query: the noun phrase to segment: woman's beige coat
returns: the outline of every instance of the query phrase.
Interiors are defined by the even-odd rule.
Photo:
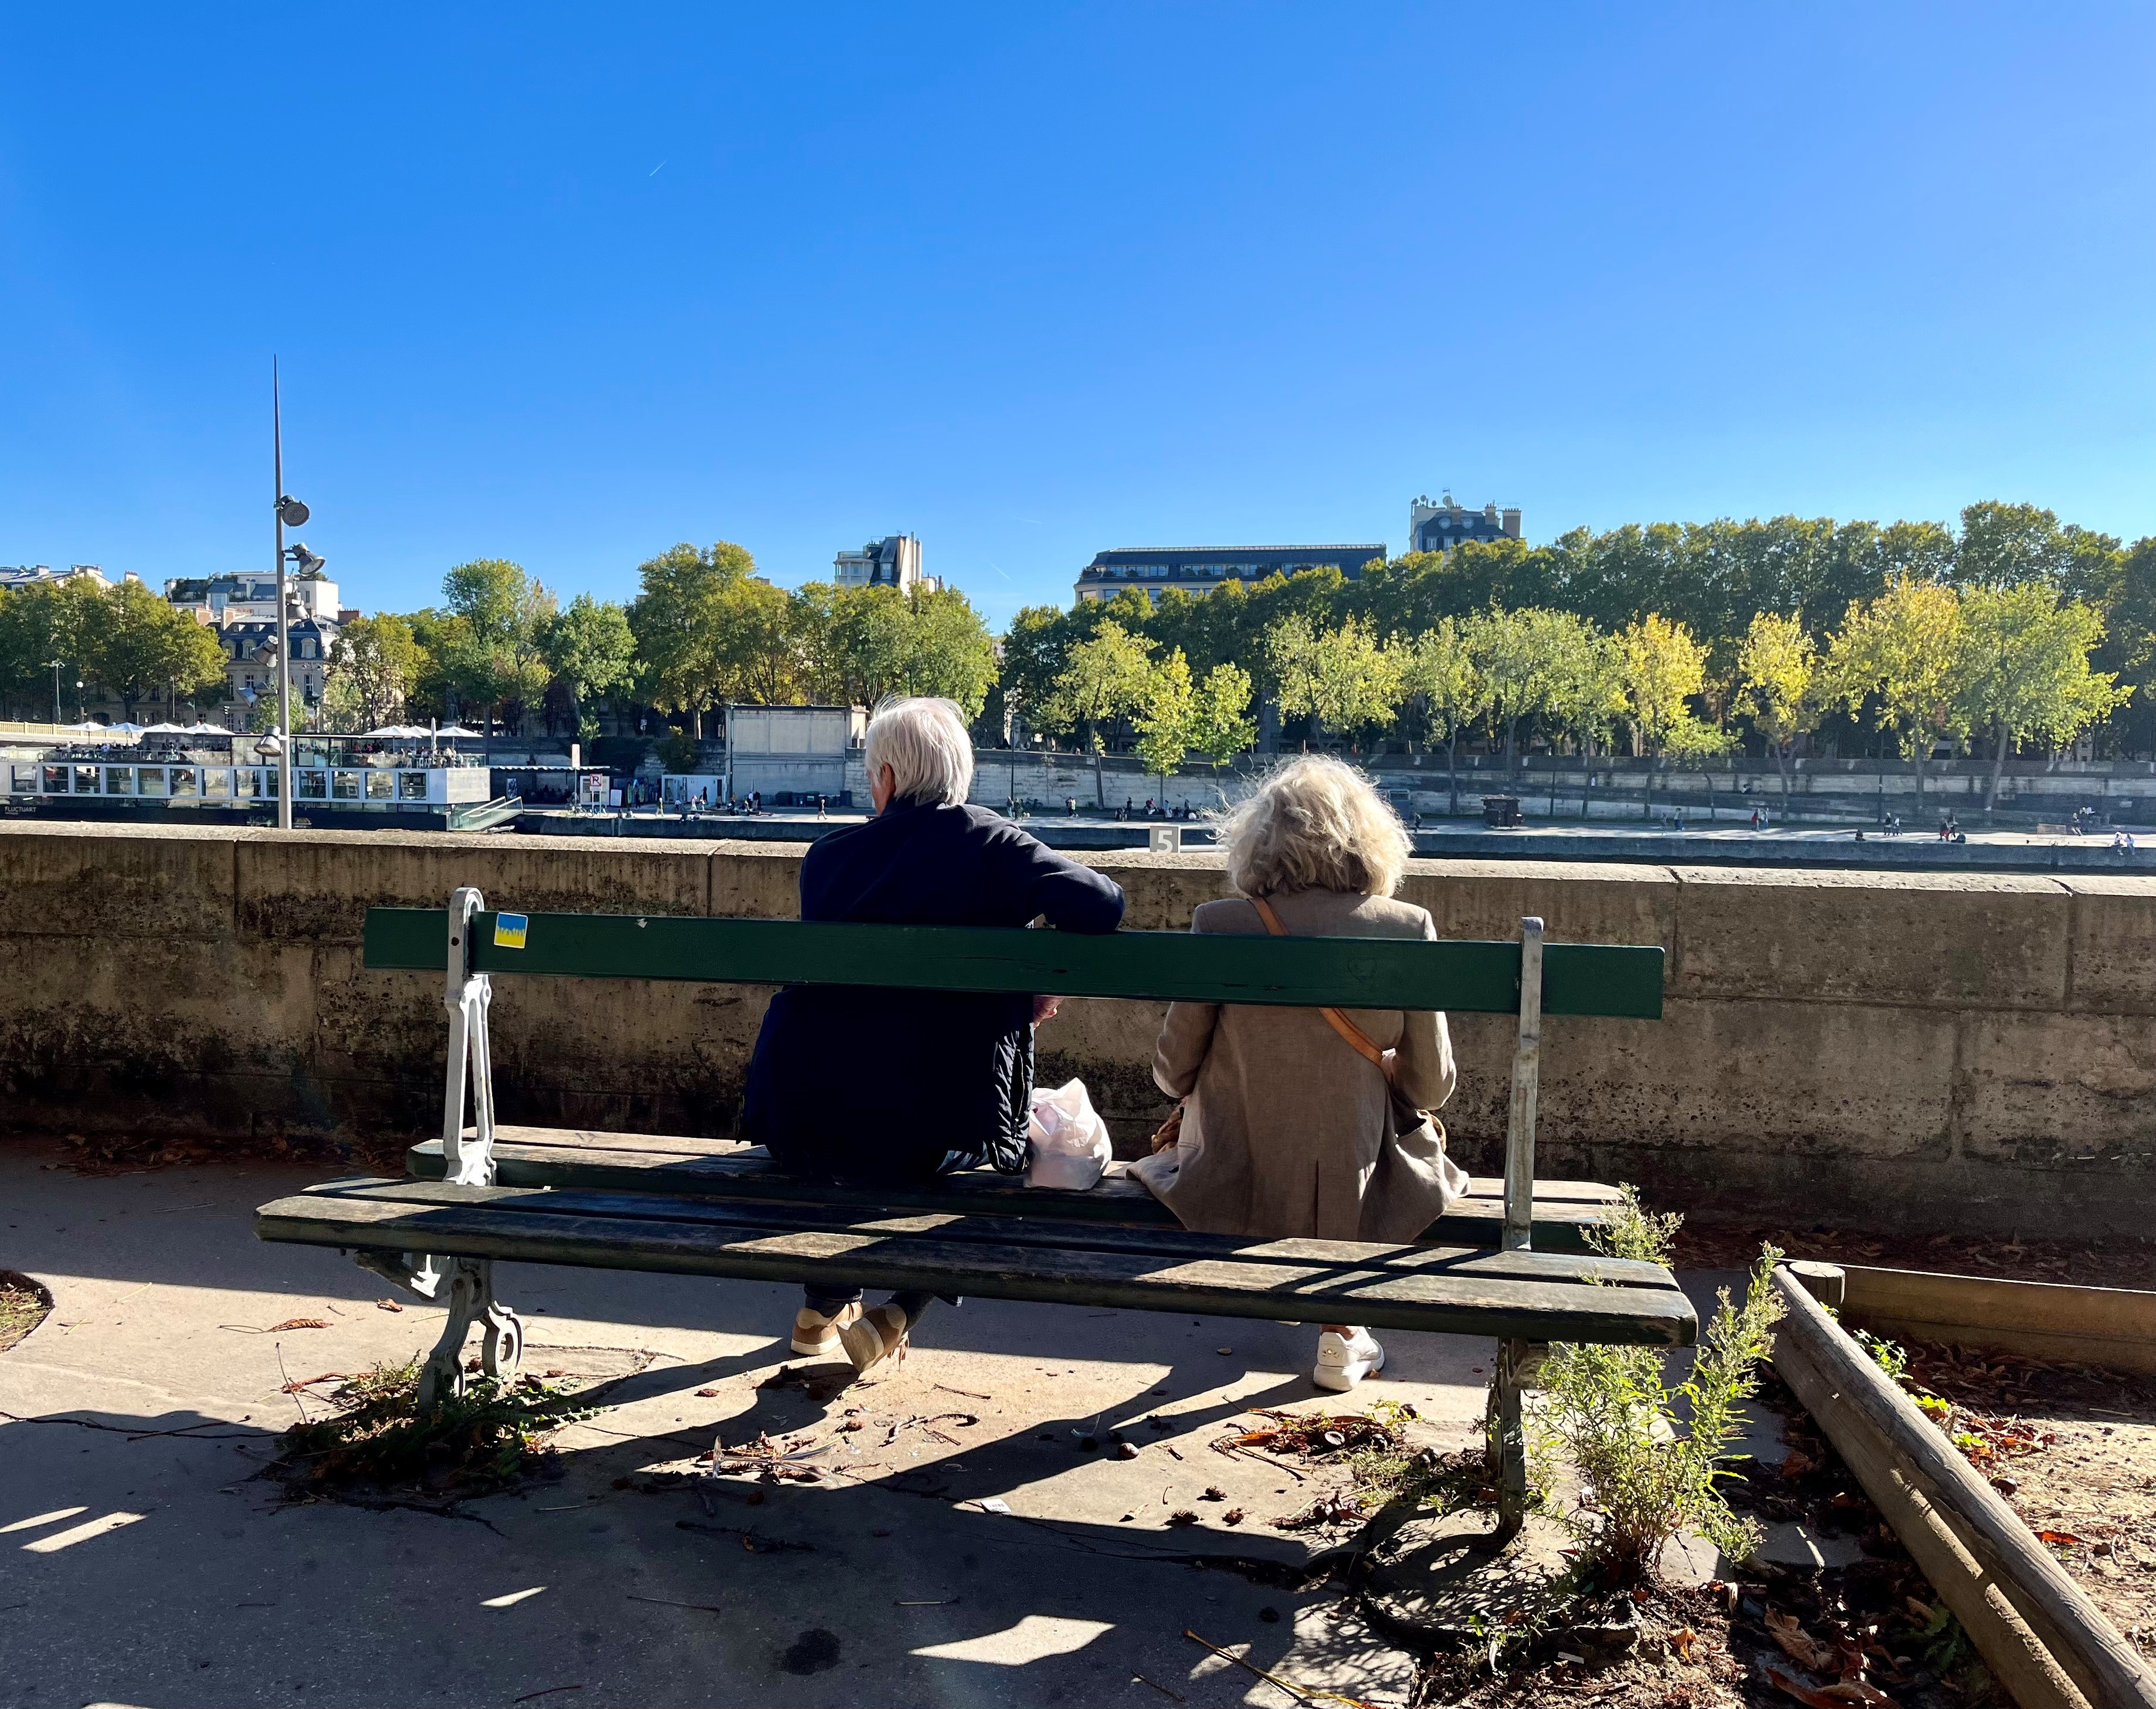
[[[1466,1190],[1466,1176],[1444,1155],[1441,1128],[1399,1135],[1383,1075],[1313,1009],[1178,1002],[1171,1007],[1157,1046],[1154,1079],[1169,1096],[1188,1099],[1178,1146],[1129,1167],[1190,1229],[1210,1232],[1402,1243],[1414,1239]],[[1443,1014],[1353,1009],[1343,1011],[1376,1045],[1395,1051],[1395,1084],[1409,1102],[1435,1111],[1451,1095],[1456,1075]],[[1290,935],[1435,938],[1427,911],[1388,899],[1309,889],[1268,897]],[[1194,931],[1262,935],[1266,929],[1252,904],[1240,898],[1206,903],[1194,911]]]

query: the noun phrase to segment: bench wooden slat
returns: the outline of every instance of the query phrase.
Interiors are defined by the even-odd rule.
[[[507,1214],[545,1214],[748,1228],[789,1227],[933,1236],[939,1240],[1057,1250],[1121,1251],[1159,1258],[1213,1259],[1226,1254],[1249,1259],[1354,1263],[1418,1273],[1438,1271],[1486,1277],[1633,1287],[1669,1287],[1672,1280],[1663,1266],[1632,1260],[1528,1250],[1505,1251],[1486,1245],[1440,1245],[1333,1241],[1298,1237],[1225,1236],[1186,1230],[1178,1223],[1160,1227],[937,1210],[874,1212],[820,1203],[716,1199],[670,1195],[643,1188],[625,1192],[590,1188],[472,1188],[441,1182],[359,1178],[308,1188],[305,1195],[426,1206],[484,1203]]]
[[[495,942],[498,913],[480,912],[473,918],[470,972],[975,992],[1465,1012],[1517,1013],[1520,947],[1517,942],[1342,937],[1272,937],[1128,931],[1096,936],[1042,931],[625,915],[531,914],[518,948]],[[1660,947],[1551,944],[1544,947],[1544,1014],[1660,1019],[1665,954]],[[446,947],[447,911],[370,908],[365,919],[364,963],[370,968],[442,969]]]
[[[874,1188],[833,1185],[789,1177],[777,1169],[764,1150],[733,1142],[505,1126],[495,1130],[496,1184],[519,1187],[593,1188],[748,1199],[769,1198],[834,1206],[980,1212],[1172,1228],[1181,1226],[1168,1208],[1136,1182],[1115,1178],[1083,1192],[1028,1188],[1021,1178],[984,1169],[958,1172],[915,1187]],[[1587,1252],[1586,1231],[1602,1227],[1617,1192],[1596,1183],[1537,1182],[1532,1241],[1537,1250],[1563,1254]],[[1471,1194],[1423,1233],[1422,1242],[1466,1246],[1495,1245],[1502,1224],[1502,1182],[1486,1178],[1471,1183]],[[414,1145],[408,1153],[408,1169],[416,1179],[440,1179],[446,1172],[441,1141]]]
[[[1358,1248],[1332,1262],[1245,1256],[1233,1248],[1211,1258],[955,1241],[921,1234],[800,1228],[774,1216],[767,1226],[666,1220],[634,1215],[574,1215],[488,1202],[505,1188],[438,1188],[459,1202],[435,1204],[367,1196],[355,1186],[278,1199],[257,1211],[257,1232],[265,1240],[789,1282],[811,1275],[837,1286],[929,1289],[1018,1300],[1318,1322],[1350,1320],[1375,1327],[1547,1341],[1577,1340],[1669,1346],[1689,1344],[1697,1328],[1691,1306],[1677,1288],[1602,1287],[1457,1273],[1428,1273],[1362,1260]]]

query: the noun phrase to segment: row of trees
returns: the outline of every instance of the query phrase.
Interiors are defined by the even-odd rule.
[[[692,735],[703,735],[706,714],[725,702],[870,704],[893,692],[946,695],[977,716],[997,680],[994,642],[983,621],[960,593],[810,584],[788,592],[762,578],[745,547],[722,541],[707,549],[680,544],[639,567],[640,593],[625,606],[578,594],[567,607],[515,562],[491,558],[457,566],[445,576],[443,605],[407,615],[384,613],[346,626],[336,643],[321,714],[326,727],[362,729],[421,714],[500,717],[512,728],[563,723],[593,737],[603,704],[635,704],[682,718]]]
[[[113,587],[86,576],[34,583],[0,594],[0,696],[10,712],[40,716],[54,710],[55,675],[60,678],[63,703],[83,695],[119,701],[131,721],[144,702],[162,702],[170,716],[181,701],[215,703],[223,698],[226,657],[214,634],[136,581],[125,581]]]
[[[2156,724],[2156,538],[2127,547],[2032,507],[1984,503],[1965,510],[1958,531],[1933,523],[1845,524],[1799,519],[1577,531],[1544,547],[1507,540],[1373,563],[1353,580],[1327,569],[1149,601],[1135,588],[1106,601],[1021,611],[1004,641],[1003,707],[1052,734],[1070,728],[1063,679],[1072,660],[1107,628],[1202,675],[1223,662],[1248,665],[1259,705],[1285,722],[1306,720],[1306,739],[1456,744],[1462,732],[1486,726],[1511,759],[1532,737],[1600,752],[1618,730],[1641,752],[1709,754],[1746,741],[1785,765],[1804,736],[1869,747],[1866,731],[1879,729],[1922,765],[1938,742],[1983,745],[1998,767],[2016,742],[2061,746],[2093,726],[2111,751],[2147,751]],[[1785,662],[1782,688],[1763,685],[1772,633]]]

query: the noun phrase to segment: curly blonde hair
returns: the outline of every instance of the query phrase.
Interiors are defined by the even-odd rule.
[[[1301,756],[1285,761],[1265,775],[1250,794],[1227,814],[1218,834],[1226,849],[1228,877],[1239,893],[1254,896],[1312,888],[1387,897],[1397,890],[1412,850],[1411,840],[1396,813],[1361,772],[1332,757]]]

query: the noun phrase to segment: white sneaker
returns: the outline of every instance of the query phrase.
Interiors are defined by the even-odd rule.
[[[860,1317],[862,1307],[858,1301],[841,1306],[835,1312],[828,1315],[805,1306],[796,1316],[790,1345],[793,1353],[811,1357],[836,1357],[842,1351],[841,1332]]]
[[[1313,1383],[1320,1388],[1344,1393],[1383,1368],[1386,1358],[1383,1347],[1366,1329],[1358,1328],[1348,1337],[1329,1330],[1320,1333],[1317,1361],[1312,1373]]]

